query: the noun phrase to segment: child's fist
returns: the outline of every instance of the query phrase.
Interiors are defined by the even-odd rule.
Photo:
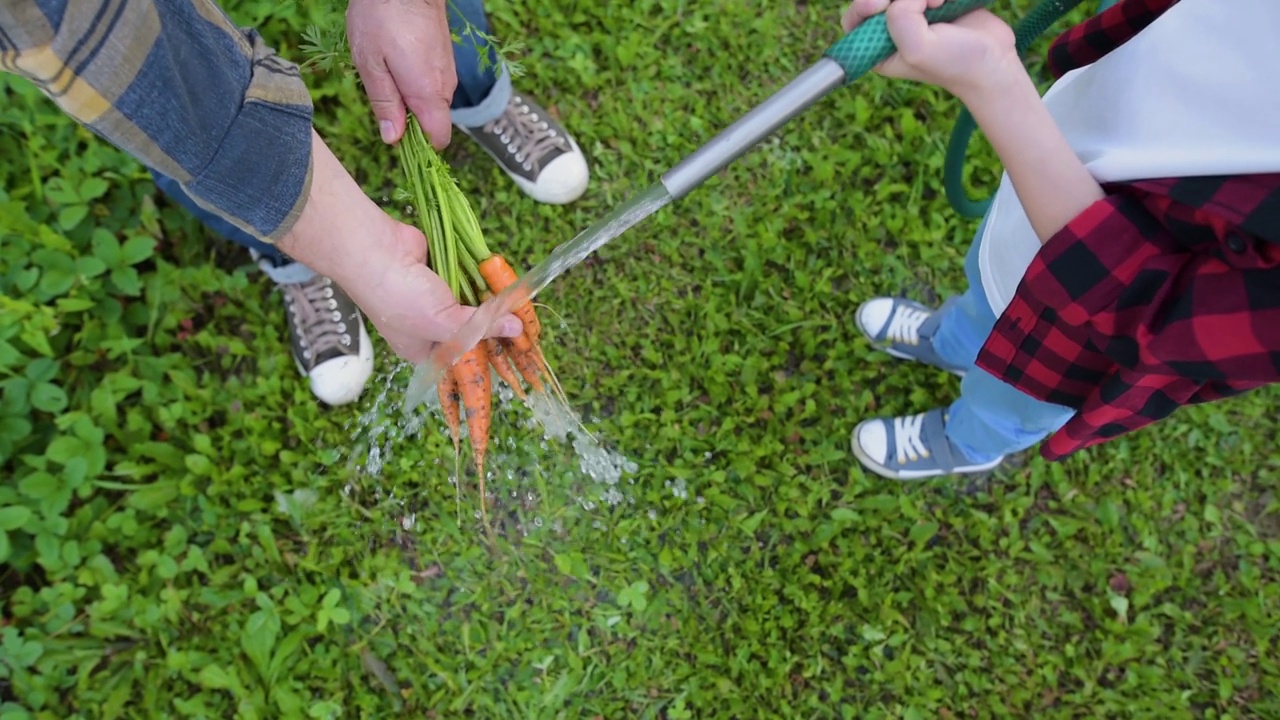
[[[930,24],[923,15],[927,9],[941,6],[947,0],[854,0],[843,15],[842,24],[847,33],[873,15],[885,12],[886,26],[897,51],[875,69],[884,76],[914,80],[938,85],[963,98],[966,94],[1000,80],[1012,69],[1023,71],[1015,50],[1014,34],[1009,26],[995,15],[983,9],[974,10],[951,22]]]

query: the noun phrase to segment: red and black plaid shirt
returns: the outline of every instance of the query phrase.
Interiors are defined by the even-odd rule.
[[[1042,445],[1041,454],[1051,461],[1163,419],[1180,406],[1221,399],[1280,380],[1280,172],[1262,175],[1152,179],[1103,185],[1108,196],[1085,210],[1041,248],[978,356],[977,365],[1035,398],[1075,408],[1077,413]],[[1125,0],[1062,34],[1051,46],[1048,65],[1055,76],[1093,62],[1141,31],[1178,0]],[[1248,96],[1241,96],[1241,112],[1247,112]]]

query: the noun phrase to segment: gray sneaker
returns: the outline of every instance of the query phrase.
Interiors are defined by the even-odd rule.
[[[867,420],[857,426],[851,434],[851,449],[859,461],[868,469],[883,477],[898,480],[917,480],[953,474],[981,473],[994,469],[1004,460],[1003,456],[986,463],[973,463],[945,434],[947,411],[941,407],[924,413],[908,416]]]
[[[858,309],[855,315],[855,322],[860,331],[871,341],[872,345],[897,358],[917,361],[964,377],[967,367],[950,363],[936,353],[931,340],[938,329],[940,313],[917,302],[903,298],[880,297],[866,301]]]
[[[353,402],[358,398],[373,370],[373,349],[359,309],[341,288],[327,276],[316,275],[308,281],[297,283],[277,283],[283,294],[289,325],[292,355],[300,372],[309,379],[313,394],[323,402],[335,406]]]
[[[528,95],[513,93],[503,114],[498,118],[480,127],[459,127],[462,132],[475,140],[502,168],[526,194],[538,201],[550,204],[566,204],[580,198],[588,185],[589,173],[585,157],[573,137]]]

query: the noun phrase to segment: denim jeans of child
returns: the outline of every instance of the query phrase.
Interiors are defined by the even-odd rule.
[[[451,106],[453,123],[469,127],[479,127],[501,116],[512,94],[511,79],[506,67],[500,67],[498,58],[493,48],[477,34],[490,34],[482,0],[451,0],[448,13],[451,29],[461,40],[453,45],[454,58],[458,81]],[[285,256],[274,246],[260,241],[214,214],[199,207],[174,179],[152,170],[157,187],[166,195],[183,206],[218,236],[255,251],[268,261],[265,269],[277,282],[292,283],[306,281],[315,274],[311,270]],[[371,120],[371,133],[376,134],[376,124]]]
[[[975,235],[965,260],[965,272],[969,287],[965,292],[946,301],[940,310],[940,322],[933,341],[935,349],[946,361],[969,368],[961,383],[960,397],[950,405],[946,430],[948,437],[975,463],[988,462],[1006,454],[1023,450],[1034,445],[1064,425],[1075,412],[1070,408],[1041,401],[1014,388],[974,365],[977,355],[997,320],[982,288],[978,264],[978,253],[985,226],[985,219]]]

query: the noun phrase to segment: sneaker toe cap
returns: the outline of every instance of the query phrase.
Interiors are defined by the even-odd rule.
[[[885,464],[889,455],[888,432],[886,425],[883,421],[875,420],[862,423],[855,429],[853,439],[861,453],[874,463]]]
[[[580,198],[587,188],[589,181],[589,171],[585,157],[580,151],[563,153],[544,167],[530,190],[530,194],[540,201],[551,204],[566,204]]]
[[[373,360],[371,356],[360,355],[336,358],[316,366],[310,373],[310,383],[313,394],[324,403],[333,406],[344,405],[355,401],[360,395],[373,370]]]
[[[858,309],[856,315],[857,324],[868,337],[874,338],[880,335],[888,323],[894,307],[894,301],[889,298],[874,298],[863,303]]]

